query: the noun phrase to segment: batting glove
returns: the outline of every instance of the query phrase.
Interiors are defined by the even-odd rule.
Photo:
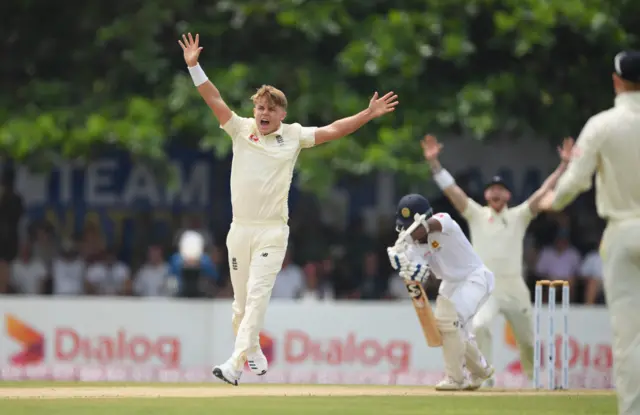
[[[404,268],[409,266],[410,263],[406,256],[403,252],[399,252],[395,247],[386,248],[391,265],[394,270],[399,271]]]
[[[412,263],[400,269],[399,275],[406,280],[413,281],[417,281],[423,283],[427,281],[430,274],[430,267],[426,264]]]

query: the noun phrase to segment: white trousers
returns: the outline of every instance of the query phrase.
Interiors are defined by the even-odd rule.
[[[490,270],[484,268],[476,271],[469,276],[467,280],[457,286],[452,290],[448,289],[444,282],[441,284],[440,295],[450,300],[454,305],[458,315],[461,324],[466,326],[469,321],[475,316],[478,311],[487,300],[492,292],[494,287],[494,276]]]
[[[488,269],[482,269],[475,272],[465,281],[456,285],[442,282],[434,313],[439,330],[442,336],[442,350],[446,376],[457,382],[462,382],[465,376],[465,366],[475,377],[485,372],[486,361],[477,347],[472,334],[467,329],[467,324],[473,317],[489,296],[493,288],[493,275]]]
[[[259,333],[263,327],[266,311],[277,275],[281,269],[287,248],[289,233],[289,227],[285,224],[242,224],[233,222],[227,237],[228,258],[230,269],[230,277],[234,294],[234,300],[232,306],[232,324],[236,337],[234,351],[231,358],[236,369],[241,369],[245,362],[247,353],[255,352],[259,347]]]
[[[497,278],[496,288],[487,301],[480,309],[474,318],[471,330],[474,332],[478,345],[487,360],[492,362],[492,340],[491,327],[497,315],[502,313],[513,331],[520,353],[520,359],[523,371],[528,377],[532,378],[533,368],[533,325],[532,308],[530,296],[530,291],[521,277]]]
[[[620,415],[640,415],[640,317],[636,317],[640,295],[640,219],[621,222],[609,223],[603,235],[600,252],[603,262],[604,285],[607,304],[610,315],[613,338],[612,344],[615,385],[618,397],[618,411]]]

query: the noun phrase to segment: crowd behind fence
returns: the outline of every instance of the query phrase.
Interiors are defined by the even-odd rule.
[[[2,246],[0,261],[0,293],[23,295],[88,295],[169,296],[177,293],[167,288],[172,275],[180,272],[180,257],[177,251],[176,243],[181,233],[188,229],[199,231],[206,241],[198,296],[228,298],[232,296],[225,241],[228,228],[209,219],[206,212],[189,212],[176,217],[170,231],[162,234],[155,231],[142,214],[134,225],[132,249],[124,252],[118,241],[108,244],[97,223],[87,221],[79,235],[66,234],[47,221],[37,221],[20,226],[24,221],[21,195],[12,188],[12,175],[4,174],[4,193],[0,202],[0,235]],[[337,229],[322,222],[319,204],[307,203],[304,211],[294,208],[291,213],[291,234],[288,253],[273,290],[273,299],[286,298],[303,301],[362,300],[408,300],[404,285],[390,267],[386,255],[386,247],[392,245],[396,239],[393,217],[380,217],[378,234],[366,233],[361,217],[352,218],[346,230]],[[538,279],[562,279],[571,281],[573,303],[605,304],[602,288],[602,264],[597,250],[603,226],[595,213],[592,194],[587,194],[567,212],[540,214],[530,225],[524,243],[524,276],[532,289]],[[432,200],[436,210],[450,213],[468,233],[467,224],[443,197]],[[436,298],[437,280],[427,286],[430,298]]]

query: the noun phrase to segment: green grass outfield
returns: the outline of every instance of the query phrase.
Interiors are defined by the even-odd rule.
[[[243,385],[236,387],[216,383],[196,384],[77,383],[59,382],[0,382],[0,414],[23,415],[45,414],[50,415],[100,415],[159,414],[176,415],[190,414],[275,415],[290,414],[381,415],[424,415],[428,414],[447,415],[552,415],[595,414],[600,415],[617,414],[613,391],[584,391],[576,390],[564,392],[492,389],[487,391],[440,393],[428,387],[379,386],[357,385],[350,386],[328,385]]]

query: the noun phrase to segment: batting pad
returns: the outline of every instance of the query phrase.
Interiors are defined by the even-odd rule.
[[[465,335],[461,330],[458,315],[454,304],[450,300],[440,295],[436,299],[435,316],[438,328],[440,330],[442,339],[442,349],[446,375],[457,382],[462,383],[465,378],[464,368],[465,366],[465,354],[466,350],[465,343]]]
[[[484,357],[480,351],[477,345],[473,336],[469,336],[465,344],[465,362],[467,367],[471,374],[476,376],[480,376],[484,375],[486,371],[487,363]]]

